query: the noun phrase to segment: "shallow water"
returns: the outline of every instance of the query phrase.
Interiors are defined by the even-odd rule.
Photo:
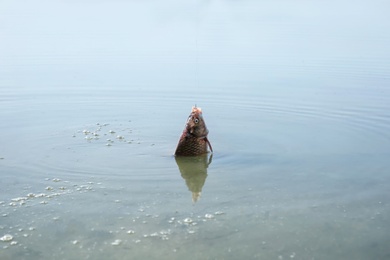
[[[3,1],[1,5],[0,46],[0,159],[0,239],[0,259],[338,259],[386,259],[390,257],[389,241],[390,137],[390,47],[388,4],[382,1],[330,1],[315,4],[304,1],[241,1],[143,2],[105,1],[49,2],[27,1],[21,2]],[[172,154],[191,108],[195,103],[203,109],[214,154],[190,159],[173,158]]]

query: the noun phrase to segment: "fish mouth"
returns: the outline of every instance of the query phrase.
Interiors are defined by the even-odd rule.
[[[192,109],[191,113],[197,113],[202,114],[202,110],[199,106],[198,108],[196,105],[192,107]]]

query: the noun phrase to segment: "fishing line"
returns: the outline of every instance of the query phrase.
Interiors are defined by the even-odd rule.
[[[198,89],[200,84],[199,79],[199,47],[198,43],[199,31],[199,24],[198,26],[199,20],[199,7],[198,0],[195,0],[195,84]]]

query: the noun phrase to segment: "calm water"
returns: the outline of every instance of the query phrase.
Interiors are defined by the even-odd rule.
[[[6,1],[0,3],[0,239],[0,259],[354,259],[390,259],[390,227],[390,34],[389,4],[385,1],[327,1],[319,4],[306,1],[101,1]],[[189,159],[174,158],[172,154],[193,104],[202,107],[215,154]]]

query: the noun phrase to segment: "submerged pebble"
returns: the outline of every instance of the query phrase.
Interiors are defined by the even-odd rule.
[[[205,214],[205,218],[208,219],[213,219],[214,217],[214,215],[212,214]]]
[[[12,202],[20,202],[24,201],[28,199],[27,197],[19,197],[11,199]]]
[[[186,222],[188,224],[193,222],[194,221],[190,218],[186,218],[183,220],[185,224]]]
[[[13,236],[9,234],[8,234],[4,235],[4,236],[0,238],[0,241],[7,242],[8,242],[13,240]]]
[[[116,246],[117,246],[121,244],[122,242],[122,240],[119,239],[115,240],[115,241],[110,244]]]

